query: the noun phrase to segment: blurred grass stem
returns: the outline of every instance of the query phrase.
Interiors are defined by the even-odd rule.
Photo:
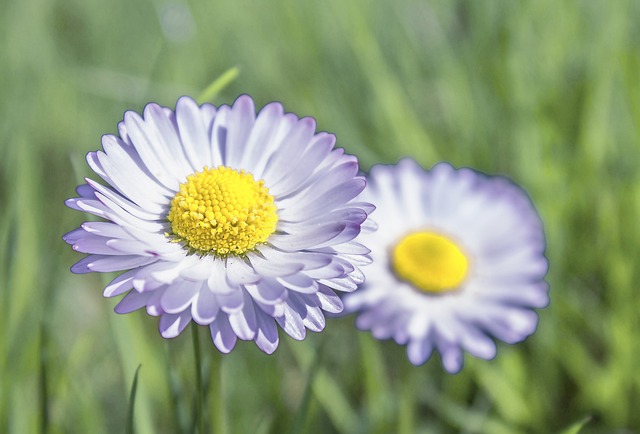
[[[308,372],[306,385],[300,403],[290,430],[290,434],[293,434],[305,432],[305,424],[309,416],[311,400],[313,394],[312,389],[318,370],[321,365],[322,353],[321,349],[322,347],[322,343],[316,350]]]
[[[48,392],[48,368],[47,370],[49,356],[48,353],[48,336],[45,327],[44,322],[41,323],[40,338],[40,351],[39,355],[40,361],[39,389],[40,407],[40,432],[43,434],[47,434],[49,430]]]

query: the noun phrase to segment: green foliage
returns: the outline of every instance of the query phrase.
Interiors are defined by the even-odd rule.
[[[528,190],[546,224],[552,304],[540,312],[540,329],[522,345],[500,345],[495,361],[466,358],[464,371],[454,377],[443,372],[437,356],[421,367],[410,366],[403,347],[354,331],[352,318],[331,319],[325,332],[298,343],[283,337],[281,347],[270,357],[243,341],[230,355],[220,356],[208,339],[201,344],[205,425],[222,432],[289,433],[303,407],[305,431],[323,433],[499,433],[559,432],[587,414],[595,416],[580,432],[640,432],[640,339],[640,298],[637,294],[640,277],[640,46],[640,3],[634,0],[518,0],[275,1],[227,0],[151,1],[7,0],[0,18],[0,283],[0,433],[105,433],[125,431],[128,409],[126,398],[136,367],[143,364],[136,392],[135,433],[193,433],[195,384],[190,333],[166,343],[157,333],[157,320],[141,312],[120,317],[111,311],[117,300],[102,299],[103,278],[96,275],[73,276],[67,268],[80,258],[59,237],[86,219],[62,205],[85,176],[94,177],[82,159],[85,153],[100,148],[100,134],[114,132],[126,109],[139,110],[150,100],[172,106],[181,94],[197,96],[226,71],[225,77],[201,97],[230,104],[241,93],[250,93],[260,106],[272,100],[281,100],[288,111],[316,117],[320,129],[337,133],[338,145],[359,156],[365,170],[375,163],[391,163],[408,154],[428,168],[439,160],[509,176]],[[313,353],[324,340],[322,365],[313,369]],[[301,408],[307,382],[313,395]]]

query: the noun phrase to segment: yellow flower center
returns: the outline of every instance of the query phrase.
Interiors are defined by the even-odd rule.
[[[392,266],[397,276],[423,291],[439,293],[457,289],[466,277],[468,269],[468,259],[458,246],[448,238],[432,232],[416,232],[404,237],[394,248],[392,254]]]
[[[264,243],[275,230],[278,219],[276,205],[263,180],[255,181],[252,174],[222,166],[214,168],[206,167],[201,171],[187,177],[187,181],[181,184],[179,191],[172,200],[168,218],[172,226],[172,233],[167,235],[177,242],[183,242],[191,253],[210,254],[220,257],[245,254],[259,244]]]

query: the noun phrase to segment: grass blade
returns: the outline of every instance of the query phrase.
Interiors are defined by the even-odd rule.
[[[592,420],[592,416],[588,416],[573,424],[564,430],[559,433],[560,434],[578,434],[582,429],[584,427]]]
[[[290,433],[293,434],[304,432],[305,423],[307,419],[311,401],[313,384],[320,365],[321,356],[322,354],[320,350],[317,350],[310,367],[304,392],[298,409],[296,413],[294,421],[292,425]]]
[[[139,364],[135,372],[130,392],[129,401],[127,420],[126,430],[126,434],[134,434],[134,407],[138,381],[138,377],[141,366]]]
[[[233,66],[235,67],[230,68],[218,77],[198,96],[197,101],[201,104],[212,100],[240,74],[240,70],[237,66]]]
[[[327,369],[323,367],[317,367],[318,371],[315,375],[315,380],[312,384],[312,390],[315,398],[326,413],[338,431],[342,433],[348,433],[357,432],[358,423],[357,413],[347,398],[341,387],[334,379]],[[305,345],[290,345],[289,347],[299,366],[303,368],[311,366],[313,363],[314,352]]]

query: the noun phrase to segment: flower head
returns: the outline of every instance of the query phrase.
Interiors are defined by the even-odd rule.
[[[367,186],[360,196],[361,200],[373,202],[377,208],[374,218],[379,226],[379,231],[363,234],[359,239],[372,249],[373,265],[366,269],[367,280],[361,289],[345,297],[345,312],[360,312],[356,323],[359,328],[369,330],[379,339],[393,338],[398,344],[408,344],[408,357],[413,364],[423,364],[437,350],[447,371],[454,373],[462,368],[464,350],[480,358],[489,359],[495,357],[496,349],[492,336],[508,343],[520,342],[535,331],[539,317],[532,309],[548,305],[548,286],[544,279],[549,264],[544,254],[546,244],[542,223],[526,193],[516,185],[502,177],[489,177],[470,169],[456,169],[445,163],[438,164],[426,172],[412,160],[405,159],[395,166],[376,166],[372,168]]]
[[[102,141],[104,150],[87,154],[88,164],[108,186],[89,179],[77,189],[79,197],[67,200],[68,207],[96,215],[105,221],[87,222],[63,237],[77,251],[90,254],[72,267],[74,273],[125,271],[104,288],[106,298],[126,293],[114,310],[123,314],[145,307],[148,314],[160,317],[159,332],[166,338],[175,337],[192,321],[209,327],[214,344],[222,352],[230,352],[238,339],[253,340],[264,351],[271,354],[279,344],[276,322],[294,339],[304,339],[306,330],[321,331],[325,324],[324,312],[340,312],[343,304],[334,291],[353,291],[364,279],[359,267],[369,262],[368,249],[354,241],[373,206],[352,201],[365,187],[365,180],[358,176],[358,159],[334,148],[335,136],[316,132],[315,120],[285,113],[279,103],[268,104],[257,115],[252,98],[243,95],[231,106],[198,105],[188,97],[180,98],[175,110],[148,103],[142,117],[130,110],[118,126],[119,136],[105,135]]]

